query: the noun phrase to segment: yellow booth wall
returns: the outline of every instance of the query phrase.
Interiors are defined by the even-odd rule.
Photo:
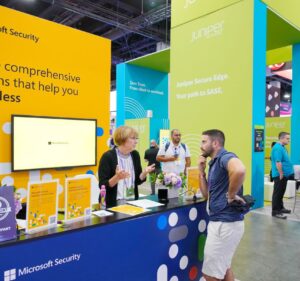
[[[59,179],[61,195],[63,190],[65,177],[86,173],[87,170],[97,171],[96,167],[75,168],[68,171],[57,171],[53,169],[39,171],[17,172],[11,173],[11,134],[10,129],[11,115],[16,114],[78,118],[90,118],[97,119],[97,127],[103,129],[103,135],[97,137],[98,152],[97,157],[97,163],[102,154],[107,148],[106,142],[109,136],[109,100],[110,86],[111,44],[109,40],[22,13],[0,6],[0,129],[0,176],[1,184],[13,185],[25,196],[29,180],[40,180],[52,178]],[[60,206],[64,200],[60,195]]]

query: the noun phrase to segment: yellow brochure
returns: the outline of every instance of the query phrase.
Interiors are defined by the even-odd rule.
[[[29,182],[28,185],[27,210],[26,217],[26,232],[33,232],[44,229],[57,226],[58,190],[58,180],[51,180],[53,181],[41,182]]]
[[[89,177],[84,178],[80,177],[81,178],[67,178],[65,185],[65,222],[68,221],[90,216],[92,208],[91,205],[91,178]]]

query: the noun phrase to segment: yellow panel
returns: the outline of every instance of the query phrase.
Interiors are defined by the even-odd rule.
[[[268,51],[267,52],[267,65],[275,64],[277,63],[284,62],[288,62],[292,60],[292,46],[288,46],[286,47],[280,48]]]
[[[299,15],[300,7],[300,1],[298,0],[260,0],[265,3],[266,3],[268,7],[274,11],[276,13],[277,13],[287,21],[292,24],[296,27],[300,28],[300,19]]]
[[[41,19],[6,8],[0,6],[0,105],[0,145],[1,149],[0,160],[0,180],[14,184],[18,188],[26,188],[29,177],[36,179],[42,179],[42,174],[47,173],[47,177],[58,178],[61,189],[64,185],[64,180],[66,172],[70,176],[84,173],[91,168],[96,174],[96,167],[78,168],[65,172],[50,170],[32,173],[28,172],[10,173],[11,152],[11,145],[10,124],[11,114],[17,114],[68,117],[89,118],[97,118],[98,126],[104,129],[103,137],[97,137],[98,151],[98,161],[103,152],[107,149],[106,141],[109,136],[109,102],[110,88],[111,44],[109,40]]]
[[[224,8],[242,0],[220,0],[216,1],[208,0],[205,1],[201,0],[177,0],[172,2],[172,23],[171,21],[172,28],[203,16]]]

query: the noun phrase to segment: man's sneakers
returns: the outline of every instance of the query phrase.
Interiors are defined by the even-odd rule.
[[[272,216],[280,219],[287,219],[287,216],[283,214],[291,214],[291,210],[287,209],[283,207],[280,211],[278,211],[272,212]]]
[[[272,216],[280,219],[287,219],[287,215],[286,217],[283,213],[279,213],[275,214],[272,214]]]
[[[291,213],[291,210],[283,208],[283,210],[282,208],[280,212],[282,213],[289,214]]]

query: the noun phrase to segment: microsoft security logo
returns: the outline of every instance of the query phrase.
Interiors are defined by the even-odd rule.
[[[32,274],[36,272],[46,270],[56,266],[63,265],[67,263],[75,262],[79,262],[79,261],[81,257],[81,253],[79,254],[73,254],[69,256],[62,257],[48,260],[47,262],[41,264],[30,266],[26,266],[22,268],[18,268],[18,269],[14,268],[4,271],[4,276],[3,281],[9,281],[16,280],[18,275],[18,277],[23,277],[21,276]]]
[[[4,271],[4,281],[7,281],[16,280],[16,269],[9,269],[11,270]]]

